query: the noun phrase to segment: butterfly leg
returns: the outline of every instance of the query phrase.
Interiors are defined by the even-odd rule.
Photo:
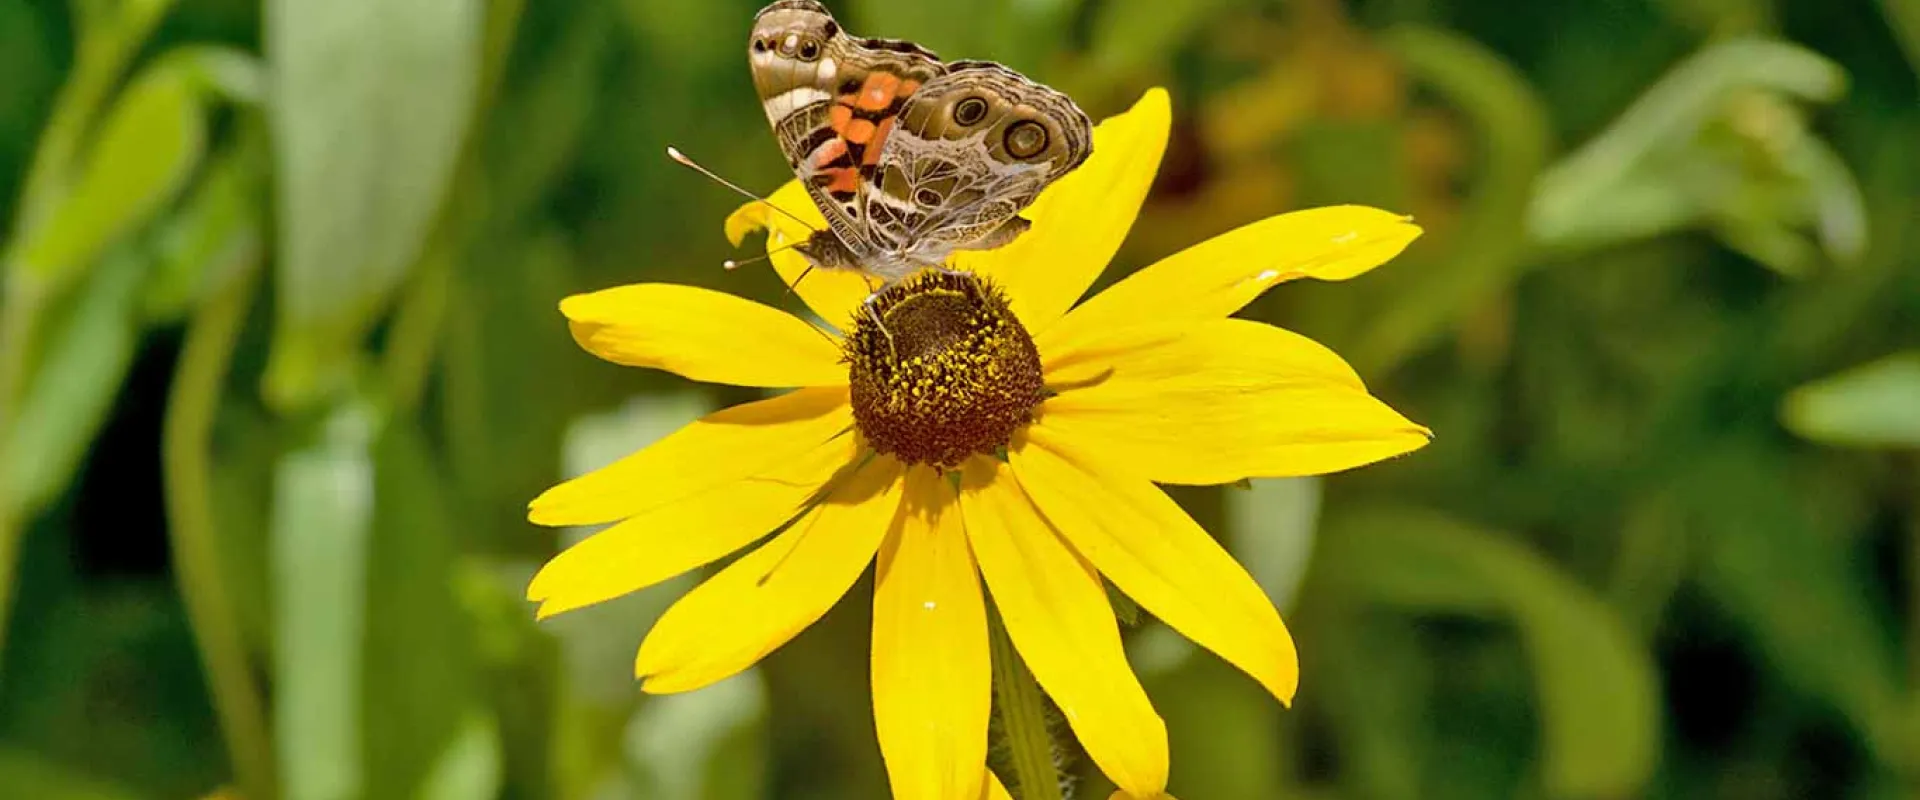
[[[862,304],[863,311],[887,340],[890,353],[893,359],[898,360],[898,355],[894,339],[885,326],[875,307],[875,302],[880,293],[876,291],[869,294]]]

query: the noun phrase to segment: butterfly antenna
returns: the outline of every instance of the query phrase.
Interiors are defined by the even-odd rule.
[[[773,254],[798,247],[806,241],[802,240],[771,248],[764,254],[740,260],[729,259],[722,262],[723,269],[731,271],[742,266],[768,260]]]
[[[680,164],[690,168],[725,187],[743,196],[762,203],[806,228],[810,230],[818,231],[812,224],[761,196],[745,189],[729,181],[695,162],[675,147],[669,146],[665,149],[668,157]]]

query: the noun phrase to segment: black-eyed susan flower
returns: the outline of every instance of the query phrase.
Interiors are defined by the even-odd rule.
[[[1127,662],[1102,577],[1165,623],[1244,671],[1285,704],[1298,681],[1295,647],[1273,604],[1234,560],[1156,486],[1331,473],[1405,453],[1426,444],[1430,433],[1373,397],[1339,356],[1299,334],[1230,316],[1272,285],[1295,278],[1348,279],[1394,257],[1421,232],[1401,216],[1359,206],[1304,210],[1248,225],[1163,260],[1074,306],[1123,241],[1156,171],[1170,127],[1168,97],[1158,89],[1096,129],[1094,156],[1029,208],[1032,229],[1005,248],[959,256],[952,272],[929,271],[882,291],[869,313],[858,309],[871,291],[857,274],[814,272],[796,291],[817,314],[851,333],[825,336],[797,317],[726,294],[684,286],[642,283],[569,298],[560,305],[580,346],[615,363],[668,370],[690,379],[795,391],[717,412],[603,469],[559,485],[533,501],[529,518],[542,525],[614,524],[553,558],[528,587],[542,617],[617,597],[750,548],[672,606],[643,640],[635,667],[646,692],[690,691],[743,671],[818,619],[872,566],[876,570],[870,671],[877,733],[897,799],[966,800],[1004,792],[985,767],[991,695],[988,598],[1017,651],[1093,762],[1131,797],[1160,796],[1169,771],[1165,728]],[[811,232],[757,203],[727,219],[730,238],[766,227],[775,265],[790,282],[806,267],[798,255],[779,248]],[[771,202],[825,227],[797,184],[787,185]]]

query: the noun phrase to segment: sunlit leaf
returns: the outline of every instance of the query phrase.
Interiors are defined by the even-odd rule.
[[[1542,727],[1543,780],[1549,793],[1557,797],[1632,796],[1652,774],[1660,740],[1659,703],[1651,656],[1611,608],[1539,555],[1500,536],[1433,513],[1401,509],[1373,509],[1344,522],[1325,538],[1327,568],[1368,596],[1417,612],[1474,613],[1508,619],[1515,623],[1532,664]]]
[[[147,220],[182,189],[204,151],[206,131],[197,95],[184,77],[174,70],[152,69],[136,78],[107,114],[96,140],[78,171],[78,179],[43,224],[35,228],[14,258],[12,268],[25,270],[42,282],[59,285]]]
[[[1783,421],[1792,431],[1811,440],[1840,445],[1876,447],[1920,447],[1920,352],[1909,352],[1891,356],[1797,388],[1787,396],[1781,411]]]
[[[484,16],[479,0],[420,0],[416,2],[271,0],[265,9],[266,47],[273,75],[270,114],[275,152],[278,224],[276,335],[266,379],[267,397],[280,407],[300,407],[341,388],[359,343],[416,257],[444,199],[472,113]]]

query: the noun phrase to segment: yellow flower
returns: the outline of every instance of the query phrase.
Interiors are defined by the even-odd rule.
[[[569,298],[560,305],[580,346],[615,363],[668,370],[695,380],[796,391],[717,412],[608,467],[554,487],[531,503],[529,519],[544,526],[616,523],[552,559],[527,589],[543,617],[625,595],[761,542],[677,602],[646,635],[635,666],[645,692],[691,691],[742,671],[814,623],[874,564],[871,680],[878,738],[897,799],[964,800],[1005,793],[985,768],[990,697],[988,594],[1015,647],[1095,764],[1131,797],[1160,797],[1169,769],[1165,728],[1127,663],[1102,576],[1152,614],[1253,677],[1285,704],[1299,680],[1295,648],[1275,608],[1246,572],[1156,486],[1331,473],[1412,451],[1431,435],[1370,395],[1350,367],[1331,351],[1295,333],[1229,316],[1274,284],[1300,277],[1346,280],[1394,257],[1421,232],[1401,215],[1342,206],[1284,214],[1233,231],[1163,260],[1074,306],[1122,243],[1155,175],[1171,123],[1167,95],[1158,89],[1096,129],[1094,156],[1028,209],[1034,227],[1006,248],[957,256],[955,273],[930,271],[890,289],[863,311],[870,289],[859,275],[815,270],[796,291],[819,316],[851,332],[843,339],[777,310],[718,292],[661,283],[627,286]],[[811,232],[757,203],[726,220],[731,239],[765,227],[777,270],[791,283],[806,265],[787,245]],[[826,228],[797,184],[786,185],[771,202]]]

